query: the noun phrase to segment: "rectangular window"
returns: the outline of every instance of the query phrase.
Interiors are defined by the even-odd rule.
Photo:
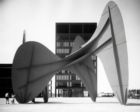
[[[70,76],[70,81],[71,79],[71,74]]]
[[[65,73],[65,70],[62,70],[62,73]]]
[[[94,33],[97,25],[98,24],[94,23],[92,24],[85,24],[84,27],[84,33]]]
[[[57,49],[57,53],[60,53],[59,50],[60,49]]]
[[[73,47],[74,46],[74,42],[70,42],[70,47]]]
[[[67,50],[66,48],[64,52],[67,53],[66,49]]]
[[[68,41],[69,39],[69,35],[57,35],[56,38],[58,40]]]
[[[65,53],[65,49],[63,49],[63,53]]]
[[[56,82],[56,87],[58,87],[58,82]]]
[[[62,74],[61,79],[62,80],[64,80],[64,76]]]
[[[68,53],[68,49],[66,49],[66,53]]]
[[[57,47],[60,47],[60,42],[57,42]]]
[[[67,75],[67,80],[69,80],[69,75]]]
[[[57,24],[56,32],[59,33],[69,33],[69,25],[67,24]]]
[[[48,89],[51,90],[51,86],[49,86]]]
[[[72,82],[70,82],[70,87],[72,87]]]
[[[56,53],[59,53],[57,48]]]
[[[56,80],[58,80],[58,75],[56,75]]]
[[[88,34],[90,35],[84,35],[84,40],[87,41],[92,37],[92,34]]]
[[[69,54],[67,53],[69,53],[69,49],[65,49],[65,53]]]
[[[61,53],[61,49],[58,49],[58,53]]]
[[[66,80],[68,80],[68,75],[66,75]]]
[[[62,49],[57,49],[57,53],[62,53]]]
[[[63,75],[63,79],[65,80],[65,75]]]
[[[63,80],[65,80],[65,75],[63,75]]]
[[[65,80],[67,80],[67,75],[65,75]]]
[[[59,94],[61,94],[61,89],[59,89]]]
[[[61,49],[61,53],[64,53],[63,50],[64,49]]]
[[[82,29],[83,29],[81,24],[74,24],[70,26],[70,33],[82,33]]]
[[[69,47],[69,42],[67,42],[67,47]]]
[[[57,80],[59,80],[59,75],[57,75]]]
[[[61,75],[59,75],[59,80],[61,80]]]
[[[69,42],[63,42],[63,47],[69,47]]]
[[[67,82],[67,87],[69,87],[69,82]]]
[[[96,67],[96,62],[94,62],[94,66]]]
[[[59,49],[59,53],[62,53],[62,51],[63,50]]]
[[[59,79],[59,74],[58,76],[58,81]]]

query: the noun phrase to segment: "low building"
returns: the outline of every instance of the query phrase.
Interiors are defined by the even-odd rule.
[[[14,94],[12,87],[12,81],[11,77],[12,71],[12,64],[0,64],[0,95],[1,99],[3,97],[5,97],[5,93],[7,93],[8,92],[11,98],[11,94]],[[49,95],[49,97],[52,97],[52,81],[50,81],[48,85]],[[38,97],[42,97],[42,93],[41,92],[38,96]]]
[[[0,97],[5,97],[5,93],[8,92],[10,96],[12,94],[13,94],[12,86],[11,75],[12,64],[0,64]]]

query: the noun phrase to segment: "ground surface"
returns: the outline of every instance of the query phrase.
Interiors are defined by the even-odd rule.
[[[35,103],[30,102],[26,104],[18,104],[16,101],[15,105],[11,104],[12,103],[6,105],[5,103],[5,99],[3,98],[0,99],[0,112],[36,112],[140,112],[140,99],[128,99],[127,105],[125,106],[120,104],[115,97],[111,98],[103,97],[98,97],[96,103],[92,102],[90,98],[50,98],[48,103],[43,103],[43,99],[41,98],[37,98],[35,99],[37,103],[33,104]],[[10,100],[11,102],[11,99]]]

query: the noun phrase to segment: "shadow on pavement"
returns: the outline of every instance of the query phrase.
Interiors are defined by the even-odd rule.
[[[24,103],[27,104],[65,104],[67,103],[59,102],[47,102],[47,103],[36,101],[37,102],[32,103],[34,102],[28,103]]]
[[[140,106],[140,103],[127,103],[126,106]]]
[[[98,103],[107,103],[105,104],[109,103],[114,104],[118,104],[118,102],[95,102]]]
[[[49,102],[46,104],[66,104],[68,103],[60,102]]]
[[[48,103],[40,102],[36,101],[35,103],[31,102],[32,103],[25,103],[28,104],[94,104],[92,103],[70,103],[66,102],[68,103],[62,102],[46,102]]]

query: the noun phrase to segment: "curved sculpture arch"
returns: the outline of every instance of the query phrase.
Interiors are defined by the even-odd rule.
[[[20,46],[17,51],[14,58],[12,70],[12,84],[15,95],[16,93],[16,98],[19,103],[26,103],[30,101],[36,97],[40,92],[44,90],[46,100],[47,102],[47,89],[45,88],[50,80],[56,72],[65,69],[73,72],[77,74],[85,85],[93,101],[96,101],[97,93],[97,77],[94,70],[94,66],[92,62],[91,55],[96,55],[100,58],[102,62],[110,84],[112,88],[115,95],[120,103],[125,105],[127,101],[128,76],[128,63],[127,48],[124,27],[122,17],[120,11],[118,7],[115,3],[111,1],[106,6],[101,17],[99,24],[94,34],[88,42],[84,44],[84,43],[81,37],[77,36],[75,41],[75,45],[70,55],[62,59],[53,54],[50,50],[41,44],[37,42],[27,42]]]

